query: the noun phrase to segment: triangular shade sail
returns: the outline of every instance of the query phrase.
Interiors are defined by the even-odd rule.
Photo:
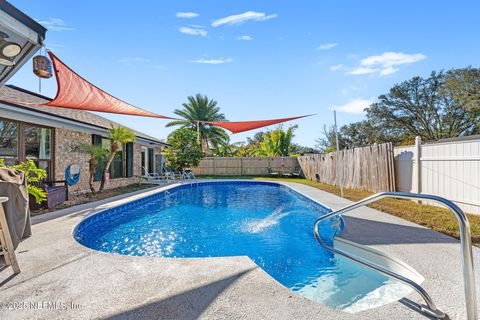
[[[228,122],[204,122],[209,124],[221,127],[230,131],[235,134],[236,133],[252,130],[264,127],[271,125],[285,122],[306,117],[311,116],[310,114],[301,116],[286,118],[266,120],[250,121]]]
[[[56,97],[51,101],[44,104],[46,106],[86,110],[100,112],[152,117],[156,118],[175,119],[169,117],[160,115],[138,108],[119,99],[118,99],[92,84],[80,76],[49,51],[48,53],[52,61],[58,87]]]

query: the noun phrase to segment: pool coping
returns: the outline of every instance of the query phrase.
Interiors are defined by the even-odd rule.
[[[412,311],[402,303],[398,302],[352,315],[317,304],[293,294],[257,266],[247,257],[205,258],[167,258],[129,257],[100,252],[81,246],[71,235],[72,230],[85,216],[174,187],[180,184],[171,184],[164,186],[158,186],[138,192],[50,213],[32,218],[34,235],[23,242],[17,250],[22,273],[12,279],[8,271],[0,272],[0,290],[7,299],[26,299],[33,290],[45,299],[60,296],[74,298],[82,302],[88,301],[85,295],[92,293],[77,282],[89,283],[90,279],[85,279],[81,273],[77,279],[62,273],[67,269],[77,270],[94,265],[110,276],[120,276],[114,264],[124,266],[128,273],[133,273],[138,276],[130,282],[117,284],[124,285],[137,283],[143,285],[142,290],[149,292],[151,297],[176,296],[172,291],[179,289],[167,286],[162,294],[148,291],[150,283],[158,280],[145,277],[145,266],[160,273],[151,274],[165,282],[172,281],[188,289],[189,276],[194,275],[208,282],[229,274],[234,270],[240,270],[240,276],[214,299],[198,316],[207,318],[240,317],[249,319],[258,317],[284,319],[292,318],[309,319],[322,314],[324,319],[381,319],[424,318]],[[392,244],[376,244],[371,247],[394,255],[423,274],[427,281],[426,285],[435,291],[433,297],[440,307],[445,306],[452,320],[464,318],[462,282],[458,282],[459,264],[457,260],[442,266],[443,272],[450,275],[452,269],[458,271],[448,279],[428,280],[441,275],[430,267],[435,266],[436,255],[424,254],[428,250],[420,250],[415,243],[396,243]],[[141,299],[142,292],[131,290],[130,298],[118,293],[108,295],[85,306],[81,317],[109,317],[113,316],[134,318],[140,314],[147,318],[162,318]],[[409,222],[369,208],[363,208],[360,215],[364,218],[374,218],[375,222],[382,221],[427,231],[428,235],[442,246],[442,256],[459,257],[458,241]],[[311,187],[290,182],[270,181],[287,186],[320,204],[336,209],[352,202]],[[104,293],[111,285],[95,268],[92,272],[96,282],[92,284]],[[33,310],[25,310],[16,313],[0,309],[0,316],[4,311],[10,320],[40,315]],[[55,318],[60,313],[62,318],[78,318],[78,311],[68,310],[61,312],[43,310],[42,316]],[[111,299],[123,299],[130,302],[125,306],[97,306]],[[68,279],[78,292],[74,294],[60,285],[58,279]],[[59,287],[50,287],[51,293],[39,291],[38,286],[56,283]],[[198,307],[194,303],[182,315],[188,318],[189,312]],[[407,297],[416,303],[421,301],[413,293]],[[478,268],[478,249],[474,248],[475,262]],[[180,302],[171,299],[172,306],[183,306]],[[176,268],[187,272],[160,271]],[[165,312],[165,318],[174,315],[174,311]],[[223,180],[201,180],[206,182],[231,181]],[[416,263],[422,266],[421,271],[416,267]],[[450,289],[445,293],[446,283]],[[420,263],[422,258],[428,263]],[[169,300],[159,300],[164,304]],[[141,268],[142,272],[137,271],[136,267]],[[58,243],[50,244],[55,239]]]

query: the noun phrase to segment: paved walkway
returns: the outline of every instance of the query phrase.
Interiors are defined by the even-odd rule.
[[[33,218],[33,235],[20,244],[17,254],[22,273],[14,277],[10,268],[0,270],[0,319],[251,319],[426,319],[406,306],[409,300],[420,304],[421,300],[414,292],[405,300],[355,314],[350,314],[329,308],[298,296],[278,283],[247,257],[176,259],[125,256],[94,251],[80,245],[72,237],[72,229],[84,216],[176,185],[169,185],[58,211]],[[345,217],[348,230],[347,236],[363,244],[368,245],[401,259],[419,271],[426,279],[423,285],[440,308],[449,314],[451,319],[465,319],[460,250],[457,240],[409,222],[369,208],[362,208],[353,215]],[[334,209],[347,205],[349,201],[308,186],[292,183],[284,183]],[[474,248],[476,271],[480,269],[480,251]],[[477,289],[480,284],[477,271]]]

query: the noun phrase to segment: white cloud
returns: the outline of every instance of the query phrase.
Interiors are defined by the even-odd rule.
[[[364,113],[364,109],[368,107],[373,103],[374,99],[368,99],[356,98],[343,105],[334,106],[334,109],[337,111],[348,113],[356,114],[360,114]]]
[[[233,61],[233,59],[229,58],[220,58],[212,59],[200,58],[198,59],[189,61],[192,63],[206,64],[217,65],[222,64],[229,63]]]
[[[119,63],[125,66],[131,66],[135,63],[147,63],[151,62],[151,60],[147,58],[137,57],[133,58],[125,57],[118,60]]]
[[[252,37],[248,35],[241,35],[243,36],[239,36],[238,35],[237,40],[247,41],[249,41],[253,40],[253,37]]]
[[[166,67],[162,65],[156,65],[154,66],[153,67],[153,68],[158,69],[166,69]]]
[[[46,28],[50,31],[70,31],[75,30],[75,28],[68,26],[65,22],[65,21],[59,18],[47,18],[49,19],[41,20],[37,20],[37,22],[44,26]]]
[[[247,11],[247,12],[240,14],[227,16],[213,21],[211,25],[214,27],[218,27],[224,25],[234,25],[242,23],[250,20],[255,21],[264,21],[278,17],[277,13],[268,15],[264,13],[260,12],[251,11]]]
[[[392,74],[398,71],[399,69],[400,68],[389,67],[385,67],[387,68],[383,68],[380,72],[380,76],[381,75],[383,76]]]
[[[360,65],[346,72],[346,74],[353,75],[357,75],[372,74],[377,73],[382,76],[393,74],[399,70],[398,66],[411,64],[426,59],[426,55],[420,53],[412,54],[408,54],[400,52],[384,52],[383,54],[379,55],[370,56],[361,60]]]
[[[184,18],[189,19],[194,18],[199,16],[199,14],[194,12],[177,12],[176,15],[177,18]]]
[[[360,67],[356,67],[346,72],[346,74],[351,75],[362,75],[375,73],[379,71],[379,69],[377,68],[366,67],[358,66]]]
[[[207,34],[208,34],[206,30],[198,28],[184,27],[182,27],[178,29],[181,33],[198,36],[207,36]]]
[[[339,45],[337,44],[339,43],[325,43],[321,44],[321,45],[317,47],[317,50],[329,50]]]
[[[336,71],[344,68],[344,65],[342,64],[338,64],[330,66],[330,71]]]

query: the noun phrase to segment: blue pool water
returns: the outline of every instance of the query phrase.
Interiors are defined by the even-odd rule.
[[[266,182],[237,182],[204,183],[185,185],[99,213],[84,220],[77,227],[73,235],[82,244],[96,250],[134,256],[193,257],[248,256],[280,283],[301,295],[332,307],[356,311],[356,305],[367,302],[368,307],[372,306],[375,295],[388,296],[383,290],[390,280],[380,274],[338,258],[318,245],[313,235],[313,224],[317,217],[328,213],[328,209],[285,186]],[[339,225],[333,226],[331,220],[320,227],[321,234],[330,242]]]

